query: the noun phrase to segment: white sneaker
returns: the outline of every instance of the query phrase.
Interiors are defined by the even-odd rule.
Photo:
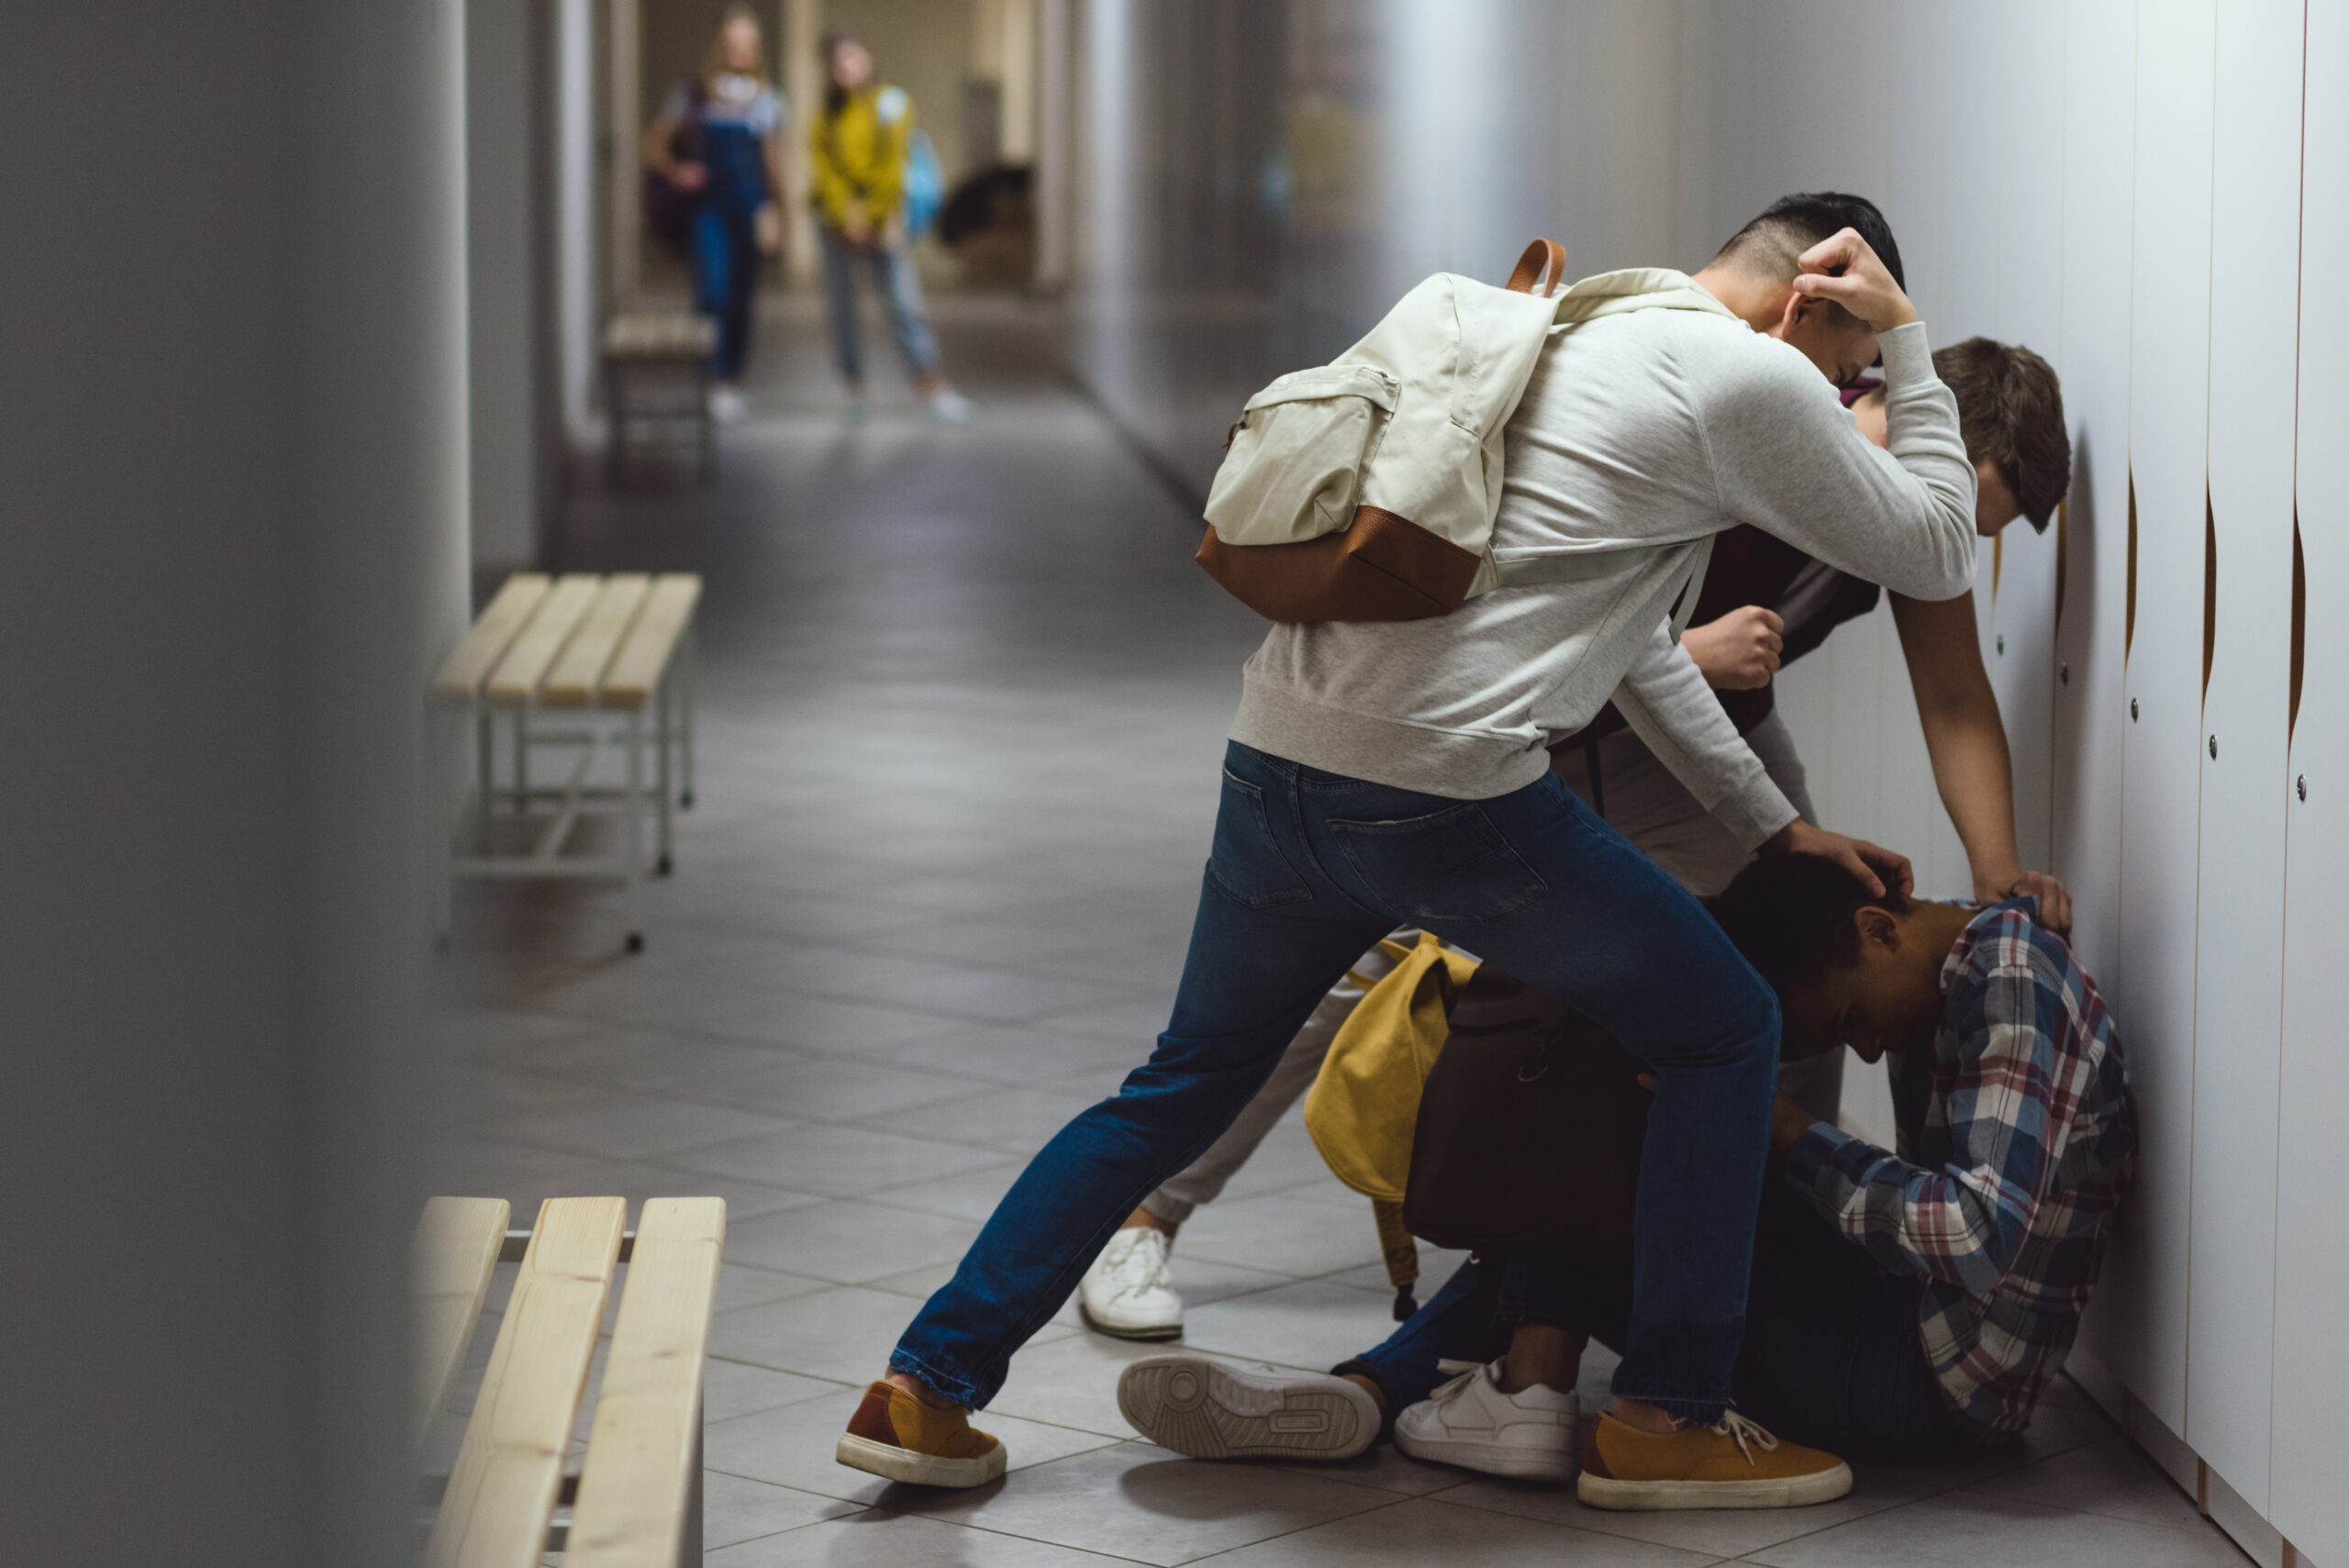
[[[1395,1421],[1396,1446],[1409,1456],[1503,1476],[1567,1483],[1575,1475],[1579,1432],[1579,1404],[1574,1393],[1537,1385],[1510,1396],[1498,1388],[1499,1362],[1464,1373],[1436,1389],[1430,1398],[1407,1407]]]
[[[1179,1337],[1183,1327],[1184,1304],[1173,1283],[1168,1262],[1172,1238],[1151,1227],[1119,1229],[1080,1280],[1078,1294],[1081,1314],[1091,1327],[1110,1336],[1136,1340],[1163,1340]]]
[[[950,388],[941,388],[926,398],[927,417],[935,423],[953,425],[967,425],[974,418],[974,406],[968,398]]]
[[[707,396],[708,411],[713,418],[723,425],[740,421],[747,412],[745,399],[738,388],[729,384],[720,383],[710,387]]]
[[[1190,1352],[1148,1356],[1128,1365],[1118,1381],[1119,1410],[1135,1429],[1159,1445],[1190,1457],[1207,1459],[1258,1457],[1337,1461],[1354,1457],[1375,1441],[1381,1423],[1378,1403],[1367,1390],[1341,1377],[1240,1366]]]

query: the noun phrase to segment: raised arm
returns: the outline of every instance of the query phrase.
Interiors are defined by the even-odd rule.
[[[1987,903],[2024,892],[2040,898],[2042,924],[2061,933],[2071,926],[2070,896],[2061,882],[2049,875],[2026,872],[2020,856],[2015,828],[2010,756],[1998,706],[1981,658],[1971,593],[1948,601],[1924,602],[1893,595],[1891,604],[1940,797],[1968,854],[1975,899]]]
[[[1915,321],[1879,334],[1887,383],[1887,448],[1879,449],[1861,436],[1832,390],[1802,356],[1780,344],[1742,344],[1720,375],[1698,388],[1698,406],[1724,512],[1741,521],[1755,525],[1831,566],[1918,599],[1944,600],[1970,590],[1974,567],[1976,474],[1961,439],[1955,399],[1935,374],[1924,327]]]

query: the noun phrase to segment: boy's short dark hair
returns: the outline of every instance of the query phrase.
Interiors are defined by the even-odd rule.
[[[1905,290],[1905,272],[1897,242],[1880,209],[1865,197],[1840,192],[1814,192],[1783,195],[1733,235],[1719,252],[1719,258],[1733,258],[1751,270],[1792,278],[1800,253],[1846,228],[1854,228],[1870,246],[1894,279]]]
[[[2072,458],[2059,379],[2045,359],[2025,348],[1977,336],[1934,351],[1935,371],[1956,396],[1961,417],[1961,432],[1969,456],[1976,464],[1990,463],[2013,493],[2026,518],[2042,532],[2068,489]]]
[[[1880,897],[1872,895],[1844,868],[1820,856],[1785,852],[1759,860],[1740,873],[1712,905],[1713,915],[1746,959],[1784,1001],[1791,989],[1831,968],[1845,967],[1858,961],[1859,944],[1854,916],[1861,907],[1874,906],[1897,915],[1907,912],[1910,902],[1892,886]]]

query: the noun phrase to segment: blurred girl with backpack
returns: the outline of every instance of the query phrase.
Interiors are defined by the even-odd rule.
[[[780,197],[785,189],[781,142],[787,112],[765,63],[760,22],[748,4],[729,5],[707,51],[701,73],[674,88],[643,139],[647,218],[654,231],[686,256],[692,267],[696,307],[718,323],[710,408],[721,420],[738,418],[743,406],[739,385],[749,350],[761,258],[781,252]]]
[[[972,406],[947,384],[938,368],[938,352],[907,243],[909,184],[928,183],[935,156],[923,163],[926,144],[915,130],[911,101],[903,89],[875,82],[871,52],[852,34],[828,33],[820,47],[828,75],[823,111],[811,125],[812,201],[821,238],[829,318],[838,366],[849,391],[849,417],[861,422],[864,411],[862,352],[854,277],[858,266],[867,266],[889,316],[894,337],[930,417],[942,422],[967,423]]]

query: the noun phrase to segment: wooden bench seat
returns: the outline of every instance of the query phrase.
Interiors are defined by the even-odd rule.
[[[715,1196],[647,1199],[635,1232],[625,1232],[626,1201],[614,1196],[547,1199],[530,1232],[490,1237],[486,1221],[503,1218],[503,1200],[437,1198],[429,1206],[417,1237],[416,1287],[419,1307],[421,1432],[445,1402],[455,1366],[462,1362],[494,1262],[521,1242],[520,1267],[425,1549],[428,1568],[530,1568],[549,1550],[593,1568],[688,1568],[701,1559],[701,1386],[723,1242],[725,1203]],[[574,1481],[564,1471],[616,1264],[629,1265],[584,1461]],[[568,1524],[554,1516],[566,1497],[573,1507]]]
[[[693,623],[703,588],[698,574],[518,573],[510,576],[438,671],[430,691],[440,711],[472,721],[473,852],[454,857],[451,876],[602,877],[625,881],[630,888],[630,950],[643,946],[639,883],[645,870],[645,818],[653,818],[652,872],[666,875],[673,867],[673,806],[694,805]],[[595,857],[567,853],[573,829],[588,815],[623,817],[627,841],[618,851]],[[532,782],[534,750],[554,743],[579,746],[568,782]],[[626,783],[618,786],[589,782],[597,747],[616,742],[621,750]],[[535,835],[524,849],[501,848],[501,819],[507,828],[527,824]],[[498,784],[499,726],[508,731],[510,784]],[[578,717],[567,728],[550,722],[564,714]]]

